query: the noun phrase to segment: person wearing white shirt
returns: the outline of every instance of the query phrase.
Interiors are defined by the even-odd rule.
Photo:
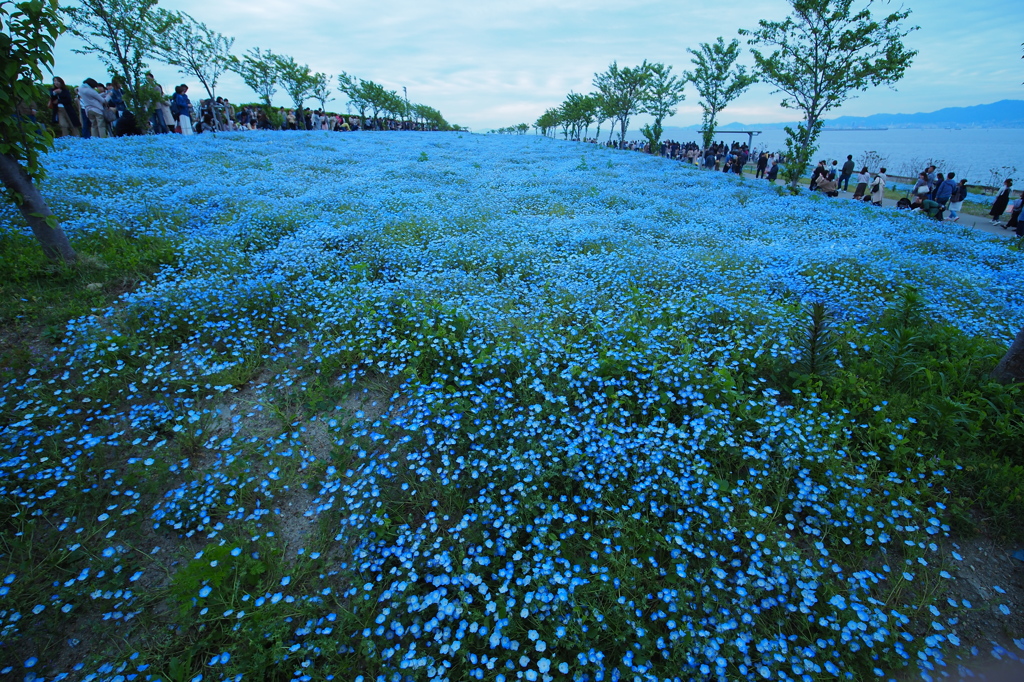
[[[107,105],[102,96],[97,90],[99,83],[91,78],[87,78],[78,89],[80,103],[89,120],[92,133],[101,138],[107,138],[107,126],[104,114]]]

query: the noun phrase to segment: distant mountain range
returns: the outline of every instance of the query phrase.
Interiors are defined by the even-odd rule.
[[[1024,100],[1003,100],[994,103],[965,107],[952,107],[926,113],[904,114],[880,114],[864,117],[843,116],[825,121],[825,129],[846,128],[1024,128]],[[717,126],[721,129],[734,129],[751,130],[780,129],[794,123],[763,123],[749,124],[735,122]],[[702,126],[698,124],[681,128],[685,130],[700,130]]]

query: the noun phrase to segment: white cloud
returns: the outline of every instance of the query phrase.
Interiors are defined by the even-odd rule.
[[[340,4],[323,0],[223,0],[217,3],[181,0],[160,6],[185,11],[235,40],[237,52],[257,46],[293,56],[300,62],[333,75],[343,70],[399,90],[407,86],[411,100],[437,107],[448,119],[480,130],[533,120],[547,108],[558,105],[569,91],[589,92],[593,73],[604,70],[612,60],[631,65],[646,59],[672,64],[677,72],[689,68],[688,48],[721,35],[730,41],[741,27],[754,28],[758,19],[783,19],[790,7],[784,0],[723,0],[713,3],[588,0],[497,2],[493,0],[393,0],[379,5],[372,3]],[[932,0],[910,16],[921,27],[907,42],[921,52],[896,91],[881,87],[862,94],[831,115],[926,111],[1024,96],[1021,86],[1019,34],[1008,29],[1006,9],[989,2],[967,7],[953,0]],[[750,123],[794,120],[794,112],[781,109],[769,87],[760,85],[743,94],[725,113],[725,119]],[[76,40],[65,36],[59,40],[56,71],[72,82],[105,72],[97,60],[70,54]],[[237,102],[256,99],[237,77],[225,76],[218,91]],[[671,125],[689,125],[701,119],[692,88]],[[188,81],[166,66],[152,64],[155,75],[164,83]],[[280,92],[275,103],[288,104]]]

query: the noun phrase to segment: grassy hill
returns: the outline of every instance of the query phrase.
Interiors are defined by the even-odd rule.
[[[0,493],[5,508],[0,557],[0,671],[81,678],[339,680],[862,679],[936,673],[972,659],[971,646],[1011,658],[1024,629],[1022,585],[1002,553],[1024,520],[1022,388],[997,385],[986,376],[1024,320],[1021,251],[977,232],[889,210],[775,190],[757,181],[698,171],[644,155],[540,138],[429,134],[252,133],[57,142],[44,188],[83,259],[71,269],[49,266],[8,207],[0,208],[0,281],[4,281]]]

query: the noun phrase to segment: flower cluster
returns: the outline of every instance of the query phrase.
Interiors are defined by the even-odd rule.
[[[910,286],[921,292],[927,314],[970,335],[1008,342],[1024,322],[1021,255],[978,233],[885,209],[779,194],[766,186],[638,155],[532,137],[279,135],[252,133],[183,141],[174,135],[63,145],[47,158],[47,190],[71,236],[112,229],[176,241],[180,262],[104,310],[71,322],[51,364],[0,387],[0,491],[18,536],[45,531],[55,572],[43,583],[12,568],[0,591],[0,641],[9,648],[34,629],[65,627],[86,614],[128,634],[146,618],[185,631],[220,633],[199,664],[207,679],[261,678],[252,642],[275,637],[274,664],[304,680],[319,676],[369,680],[866,679],[915,664],[927,678],[956,649],[958,617],[971,606],[942,596],[953,579],[941,466],[914,456],[909,424],[894,423],[877,450],[908,451],[912,466],[893,467],[887,455],[854,446],[855,418],[825,410],[813,395],[796,402],[773,382],[803,358],[795,337],[807,302],[821,302],[852,330],[878,317]],[[50,671],[107,680],[164,675],[142,651],[88,668]],[[15,668],[39,670],[38,652],[29,650]],[[171,610],[153,595],[170,592],[178,601]]]

